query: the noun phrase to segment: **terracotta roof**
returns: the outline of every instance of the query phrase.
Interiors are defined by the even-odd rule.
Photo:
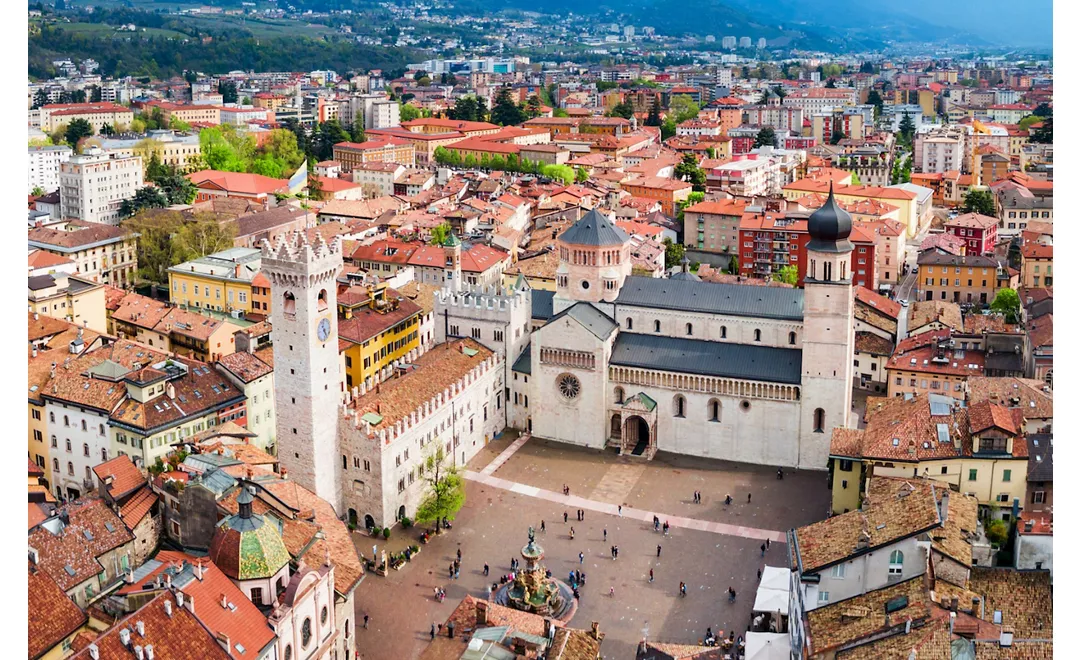
[[[101,483],[106,484],[107,491],[114,500],[118,500],[146,484],[146,478],[128,455],[118,455],[117,457],[93,467],[93,472]]]
[[[126,629],[133,645],[153,646],[155,659],[166,660],[227,660],[231,658],[218,643],[214,636],[184,607],[178,607],[172,594],[165,592],[120,621],[94,641],[101,659],[131,658],[131,651],[120,641],[120,631]],[[77,660],[91,660],[90,652],[87,647],[72,657]],[[143,633],[139,634],[136,628],[136,622],[142,622]],[[170,602],[171,614],[166,613],[165,602]]]
[[[120,517],[128,528],[133,530],[151,510],[158,500],[158,496],[149,486],[145,485],[120,508]]]
[[[187,366],[187,371],[183,376],[170,381],[175,397],[170,397],[168,391],[142,402],[127,397],[111,416],[113,421],[145,431],[156,429],[196,416],[205,414],[214,409],[246,401],[243,393],[228,383],[226,377],[198,361],[178,357],[173,359]]]
[[[988,216],[973,212],[969,212],[958,216],[945,222],[945,227],[972,228],[986,229],[996,226],[999,221],[996,217]]]
[[[351,318],[338,320],[338,336],[355,344],[360,344],[408,319],[420,313],[420,308],[412,301],[407,298],[402,297],[396,308],[384,312],[380,312],[368,307],[353,310]],[[398,292],[392,289],[387,289],[385,295],[389,298],[399,297]]]
[[[966,377],[984,375],[985,355],[982,351],[954,349],[939,350],[933,346],[925,346],[903,351],[903,342],[886,365],[887,370]]]
[[[901,305],[897,302],[870,290],[864,287],[859,286],[855,288],[855,294],[856,300],[873,308],[892,319],[898,319],[901,312]]]
[[[105,241],[114,242],[130,236],[131,232],[121,227],[97,223],[93,223],[76,220],[70,220],[65,223],[66,230],[58,229],[51,227],[36,227],[28,230],[28,240],[32,246],[36,244],[64,252],[76,252],[84,246],[95,244]]]
[[[851,196],[903,200],[907,201],[916,199],[916,193],[900,188],[873,186],[834,185],[834,193],[839,196]],[[831,183],[827,180],[821,181],[810,179],[801,179],[785,186],[783,190],[788,190],[812,192],[827,194]]]
[[[1034,242],[1027,242],[1021,249],[1022,255],[1024,259],[1053,259],[1053,245],[1045,245]]]
[[[112,315],[113,320],[130,324],[151,331],[157,324],[169,311],[168,305],[163,301],[156,300],[136,293],[128,293],[121,300]]]
[[[73,325],[69,322],[41,314],[37,314],[28,311],[28,342],[35,342],[47,338],[53,337],[67,330]]]
[[[876,355],[890,356],[892,354],[894,347],[891,341],[871,332],[860,331],[855,334],[855,350],[858,352],[868,353]]]
[[[924,626],[912,628],[911,632],[906,634],[902,632],[858,646],[850,650],[837,652],[836,660],[881,660],[890,659],[901,660],[909,658],[911,653],[915,653],[917,658],[928,660],[952,660],[951,642],[952,636],[949,631],[948,620],[941,618],[934,618]]]
[[[940,529],[931,530],[930,535],[933,549],[957,561],[966,567],[972,566],[972,552],[971,539],[978,534],[978,499],[973,496],[950,491],[946,519]],[[943,488],[936,492],[937,498],[940,503],[947,489]]]
[[[968,378],[968,395],[969,406],[987,400],[1001,405],[1020,408],[1027,419],[1053,419],[1053,391],[1043,391],[1044,384],[1041,380],[1009,377],[981,377]]]
[[[39,658],[89,621],[87,616],[68,596],[46,572],[29,563],[28,568],[28,658]]]
[[[28,267],[32,269],[47,268],[51,266],[56,266],[75,263],[72,260],[43,250],[34,250],[28,254]]]
[[[415,368],[402,375],[384,382],[377,388],[369,388],[366,394],[353,400],[349,407],[361,417],[369,412],[375,413],[381,417],[380,423],[371,425],[374,430],[389,428],[415,411],[422,403],[430,400],[492,355],[490,350],[474,340],[466,338],[434,346],[414,362]],[[465,349],[477,352],[471,356],[465,353]]]
[[[1030,320],[1028,324],[1028,333],[1031,343],[1034,348],[1038,348],[1048,346],[1053,347],[1053,314],[1047,314]]]
[[[930,618],[932,602],[924,585],[924,577],[920,576],[817,608],[806,614],[807,626],[806,637],[810,657],[823,656],[829,651],[858,640],[867,639],[909,619],[920,621]],[[897,610],[887,614],[886,604],[906,597],[906,604]]]
[[[970,406],[968,412],[971,433],[976,434],[989,429],[994,428],[1004,431],[1010,435],[1016,435],[1018,431],[1012,416],[1006,407],[986,400],[982,400]]]
[[[944,487],[926,480],[874,477],[870,481],[862,508],[793,530],[792,534],[795,539],[799,570],[805,574],[814,573],[854,555],[888,545],[896,541],[938,526],[940,522],[934,489]],[[860,538],[866,542],[863,549],[859,548]]]
[[[1053,639],[1053,595],[1049,571],[1019,571],[1009,568],[988,568],[974,567],[971,572],[968,589],[984,595],[984,616],[989,621],[996,610],[1002,612],[1002,625],[1013,630],[1017,639]]]
[[[954,255],[960,255],[965,243],[961,238],[952,234],[944,233],[930,233],[919,246],[919,251],[938,250],[943,250]]]
[[[936,321],[954,330],[963,330],[963,317],[958,303],[938,300],[930,301],[916,301],[911,306],[908,326],[910,332],[932,323]]]
[[[132,541],[133,537],[122,522],[99,497],[87,497],[58,509],[58,514],[66,511],[70,522],[56,535],[40,526],[28,535],[28,545],[38,551],[37,566],[47,572],[65,592],[100,574],[105,569],[96,558],[111,550]]]
[[[241,351],[220,357],[217,363],[234,375],[244,383],[250,383],[272,372],[273,369],[251,353]]]
[[[107,310],[114,311],[118,308],[122,299],[129,293],[123,289],[110,285],[104,285],[106,302],[105,300],[105,306]]]
[[[994,333],[1016,333],[1020,332],[1019,326],[1007,323],[1003,314],[992,313],[994,314],[969,314],[964,316],[963,320],[964,328],[963,326],[964,333],[969,335],[973,334],[978,335],[989,332]]]
[[[198,188],[210,188],[222,190],[234,193],[253,194],[268,194],[280,191],[287,191],[289,186],[288,180],[282,179],[276,179],[256,174],[210,170],[203,170],[186,175]]]

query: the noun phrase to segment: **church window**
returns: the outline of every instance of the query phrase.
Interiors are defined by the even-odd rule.
[[[825,417],[825,413],[823,409],[819,408],[814,411],[814,432],[819,433],[824,433]]]
[[[328,608],[324,605],[321,610],[320,619],[322,625],[326,625],[328,620]]]
[[[480,328],[474,327],[471,332],[472,338],[476,339],[480,339],[481,332]]]
[[[789,337],[788,337],[790,346],[791,345],[795,345],[796,343],[796,333],[792,331],[793,332],[789,332]]]
[[[823,262],[823,279],[826,281],[832,281],[831,274],[831,268],[832,264],[829,262]]]
[[[503,331],[497,330],[495,331],[494,332],[494,340],[498,342],[502,342],[504,340],[504,336]]]
[[[620,387],[616,387],[614,391],[615,403],[620,404],[624,403],[624,390]]]
[[[579,396],[581,388],[581,384],[578,378],[571,374],[564,374],[559,377],[557,384],[558,390],[565,400],[573,400]]]
[[[754,341],[756,342],[760,342],[761,340],[761,330],[759,329],[755,329],[754,332]]]
[[[348,469],[348,462],[347,457],[346,455],[342,455],[342,459],[343,469],[346,470]]]
[[[693,334],[693,326],[691,323],[687,323],[686,326],[686,335],[688,336],[692,336]]]
[[[686,409],[686,399],[681,395],[676,395],[673,402],[674,412],[674,416],[681,418],[685,417]]]
[[[846,279],[847,275],[847,264],[845,260],[841,260],[840,265],[840,280]]]
[[[816,278],[816,260],[811,258],[810,276],[812,279]]]
[[[633,322],[632,318],[628,317],[626,319],[626,329],[628,330],[632,330],[633,328]]]
[[[262,589],[257,587],[251,589],[251,600],[253,604],[258,605],[263,605]]]
[[[708,405],[709,421],[714,422],[721,422],[721,403],[716,399],[711,399]]]
[[[727,337],[727,330],[726,326],[721,326],[721,330],[720,334],[722,339],[726,339]]]
[[[581,288],[584,290],[588,290],[590,287],[590,283],[586,280],[582,280],[581,283]]]
[[[654,332],[658,332],[657,333],[661,332],[661,324],[659,320],[655,320],[654,323]]]
[[[291,645],[286,645],[284,655],[284,660],[292,660],[293,656],[293,650]]]

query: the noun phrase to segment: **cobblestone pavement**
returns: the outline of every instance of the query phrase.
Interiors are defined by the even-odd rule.
[[[731,529],[737,527],[779,532],[823,517],[829,501],[824,474],[791,472],[778,482],[773,469],[662,455],[650,463],[631,462],[613,455],[529,439],[490,476],[482,471],[517,438],[508,434],[486,446],[468,467],[474,477],[489,476],[491,483],[516,482],[561,495],[564,483],[579,505],[571,508],[559,502],[472,480],[466,482],[467,502],[450,531],[427,544],[411,564],[385,578],[370,574],[357,590],[357,620],[360,625],[366,612],[372,616],[367,630],[357,625],[359,657],[371,660],[416,658],[428,643],[431,624],[443,622],[464,595],[485,596],[485,586],[509,570],[509,561],[527,541],[527,528],[545,522],[547,531],[536,536],[546,552],[545,564],[564,580],[570,570],[584,570],[587,576],[580,607],[571,625],[584,628],[596,620],[607,634],[603,648],[605,658],[630,658],[640,638],[695,644],[707,628],[744,633],[757,584],[756,571],[764,565],[786,566],[786,544],[774,541],[762,559],[759,538],[746,538]],[[663,516],[691,518],[702,530],[674,526],[667,538],[653,531],[651,520],[629,517],[630,510],[659,511]],[[387,549],[398,550],[419,534],[418,530],[395,530]],[[459,547],[463,552],[461,580],[447,580],[447,570]],[[356,534],[357,550],[370,555],[373,539]],[[624,517],[592,510],[624,503]],[[435,586],[446,588],[447,600],[439,605],[432,597]],[[728,604],[725,592],[730,585],[739,594],[735,604]],[[703,491],[704,503],[692,504],[692,491]],[[678,582],[688,583],[687,597],[679,597]],[[611,560],[610,546],[619,545],[619,560]],[[576,521],[576,508],[586,509],[584,522]],[[725,508],[723,495],[730,491],[734,504]],[[491,577],[481,575],[484,561],[491,565]],[[578,562],[578,552],[585,553],[584,569]],[[648,583],[648,569],[654,570],[655,582]],[[575,540],[569,540],[569,527],[575,527]],[[753,493],[752,504],[746,504],[746,492]],[[656,557],[656,544],[663,546],[660,559]],[[569,523],[562,523],[563,511],[569,513]],[[616,597],[607,596],[613,585]],[[708,523],[721,523],[709,531]]]

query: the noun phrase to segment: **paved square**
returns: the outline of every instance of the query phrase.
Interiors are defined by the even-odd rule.
[[[537,541],[546,551],[545,565],[564,580],[571,570],[584,570],[587,578],[573,626],[585,628],[595,619],[607,634],[603,649],[605,658],[630,658],[641,636],[670,642],[697,643],[706,629],[745,632],[757,582],[756,571],[764,565],[786,566],[786,545],[778,541],[788,528],[823,518],[829,499],[823,472],[787,473],[782,481],[776,480],[775,469],[664,455],[647,463],[534,439],[528,440],[488,475],[485,470],[517,437],[507,434],[484,449],[468,467],[467,502],[450,531],[428,544],[411,564],[385,578],[370,574],[357,591],[357,622],[370,612],[369,629],[359,629],[357,639],[361,659],[416,658],[427,644],[432,623],[442,623],[464,595],[485,596],[485,587],[509,570],[509,559],[518,558],[530,525],[537,527]],[[416,540],[419,531],[396,528],[387,548],[395,551]],[[667,538],[652,530],[653,511],[674,524]],[[448,569],[459,547],[463,554],[460,580],[448,580]],[[369,557],[374,539],[355,534],[357,548]],[[432,598],[435,586],[446,588],[448,598],[440,605]],[[761,538],[774,539],[765,557],[761,558]],[[737,590],[737,603],[727,603],[727,587]],[[703,491],[703,504],[693,504],[693,490]],[[680,580],[689,585],[686,598],[677,593]],[[610,546],[619,545],[619,560],[611,560]],[[585,509],[585,522],[576,521],[576,509]],[[564,484],[570,487],[569,504],[561,493]],[[486,561],[492,569],[486,580],[481,572]],[[727,492],[733,496],[732,506],[723,504]],[[648,570],[654,570],[655,582],[648,583]],[[540,520],[545,521],[547,533],[539,533]],[[585,553],[584,565],[579,565],[578,552]]]

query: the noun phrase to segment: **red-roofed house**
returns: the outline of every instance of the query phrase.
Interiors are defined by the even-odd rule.
[[[237,197],[254,200],[266,205],[275,192],[287,193],[289,189],[289,180],[277,179],[256,174],[217,171],[213,170],[203,170],[186,175],[198,189],[195,201],[206,201],[219,197]]]
[[[161,531],[161,518],[157,508],[158,497],[149,486],[147,479],[128,455],[120,455],[93,468],[98,484],[98,493],[111,506],[118,510],[122,521],[135,538],[131,558],[134,566],[141,565],[156,550]]]

